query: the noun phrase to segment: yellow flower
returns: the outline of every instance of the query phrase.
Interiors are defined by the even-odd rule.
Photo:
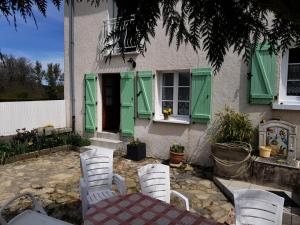
[[[31,139],[28,143],[29,146],[33,145],[33,143]]]

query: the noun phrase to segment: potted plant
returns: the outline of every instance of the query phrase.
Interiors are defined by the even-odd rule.
[[[251,164],[251,156],[252,148],[250,143],[253,141],[253,134],[254,130],[250,119],[248,114],[236,112],[228,107],[225,107],[225,111],[216,114],[217,118],[214,124],[212,139],[213,142],[212,147],[212,157],[214,160],[214,171],[217,176],[225,177],[230,178],[248,178],[249,174],[249,168]]]
[[[172,109],[171,108],[167,108],[163,110],[164,120],[168,120],[170,114],[171,116],[172,113]]]
[[[179,144],[174,143],[170,148],[170,163],[174,164],[178,164],[182,162],[183,162],[184,156],[184,146],[183,146]]]
[[[144,159],[146,156],[146,144],[142,142],[138,139],[134,139],[134,140],[130,142],[127,146],[127,158],[133,160],[138,161]]]

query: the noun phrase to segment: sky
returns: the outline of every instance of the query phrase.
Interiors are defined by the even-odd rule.
[[[47,12],[47,17],[43,17],[35,8],[35,15],[38,27],[35,24],[32,18],[28,18],[27,24],[21,17],[17,16],[17,31],[14,26],[13,21],[9,24],[5,18],[1,14],[0,19],[0,52],[7,54],[11,54],[18,57],[23,56],[29,58],[34,63],[36,60],[40,61],[45,69],[48,63],[59,63],[62,70],[64,67],[64,15],[63,4],[59,12],[53,5],[52,2],[49,2]]]

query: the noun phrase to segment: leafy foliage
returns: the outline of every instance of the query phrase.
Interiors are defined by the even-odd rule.
[[[49,98],[54,99],[59,99],[59,95],[57,87],[59,83],[59,81],[63,75],[61,71],[60,66],[59,64],[55,64],[51,63],[47,65],[47,71],[43,73],[45,74],[44,76],[47,82],[48,82],[48,86],[46,90],[49,97]]]
[[[67,136],[67,144],[68,144],[79,147],[86,146],[91,144],[89,139],[85,138],[81,136],[77,133],[72,133]]]
[[[37,8],[38,12],[39,12],[44,16],[46,16],[47,9],[49,2],[48,0],[1,0],[0,3],[0,12],[7,20],[9,23],[12,19],[15,26],[16,28],[17,26],[17,19],[16,15],[20,15],[22,19],[26,22],[28,18],[32,18],[35,22],[36,24],[36,17],[35,19],[34,9]],[[63,0],[51,0],[51,1],[57,9],[61,9],[60,8],[62,1]]]
[[[238,141],[242,142],[251,143],[253,139],[253,127],[248,114],[240,113],[236,112],[228,107],[226,107],[224,112],[220,112],[216,114],[217,119],[216,128],[216,129],[213,135],[213,141],[219,143],[234,142]]]
[[[259,41],[269,42],[271,46],[270,51],[278,52],[286,50],[288,46],[295,43],[298,48],[300,45],[300,5],[298,0],[180,0],[115,0],[119,9],[118,14],[118,22],[116,28],[112,30],[106,38],[103,52],[109,52],[109,60],[115,48],[119,48],[124,59],[126,39],[131,41],[136,47],[137,51],[143,54],[147,49],[147,45],[155,35],[159,20],[162,18],[166,34],[169,38],[169,44],[175,42],[178,49],[183,44],[190,44],[195,51],[205,51],[207,54],[207,59],[218,72],[228,51],[232,51],[243,55],[244,62],[248,62],[252,49],[257,45]],[[16,15],[19,14],[26,22],[29,17],[35,19],[33,11],[35,6],[42,15],[46,16],[48,0],[2,0],[0,3],[0,12],[8,21],[13,20],[16,27]],[[87,1],[92,5],[99,6],[104,0],[76,0],[80,2]],[[59,9],[63,0],[50,0]],[[132,18],[134,14],[135,20],[131,22],[125,28],[124,23]],[[67,0],[68,5],[72,0]]]
[[[42,81],[45,76],[45,72],[42,68],[42,64],[38,61],[37,60],[33,69],[34,72],[36,76],[36,79],[37,83],[41,85],[42,83]]]
[[[9,55],[3,54],[3,60],[0,64],[0,101],[31,100],[54,99],[63,99],[63,75],[60,69],[59,64],[54,64],[50,63],[46,72],[42,68],[42,64],[38,61],[35,62],[35,65],[28,59],[24,57],[16,57]],[[48,81],[48,85],[45,85],[41,82],[44,80]]]
[[[284,50],[294,42],[299,46],[300,44],[300,23],[296,14],[282,14],[279,8],[272,7],[274,4],[279,2],[287,7],[285,9],[292,10],[292,7],[280,0],[267,1],[251,0],[177,0],[152,0],[154,1],[141,0],[135,3],[135,10],[132,10],[132,2],[128,0],[116,0],[118,6],[123,6],[118,10],[119,22],[114,30],[106,37],[103,52],[112,52],[117,45],[121,52],[125,53],[124,38],[124,21],[128,20],[134,13],[136,20],[128,26],[135,27],[136,31],[127,33],[126,39],[135,40],[136,49],[143,54],[147,49],[146,44],[150,42],[150,37],[155,37],[155,29],[158,24],[158,20],[162,17],[166,34],[169,38],[169,44],[175,42],[178,49],[183,44],[190,44],[195,51],[205,51],[207,54],[207,58],[217,72],[224,61],[225,56],[229,50],[242,55],[245,62],[248,62],[252,50],[260,41],[265,42],[269,42],[271,46],[271,50],[277,53],[281,50]]]
[[[173,143],[175,144],[172,144],[171,148],[170,146],[170,151],[177,153],[184,153],[185,148],[183,148],[185,147],[179,144]]]
[[[136,146],[141,144],[142,143],[144,142],[141,142],[139,138],[135,138],[137,139],[133,139],[129,144],[129,145]]]
[[[35,130],[29,131],[24,128],[17,130],[17,134],[13,137],[11,141],[7,142],[0,142],[0,164],[3,164],[7,158],[26,153],[38,151],[44,149],[51,148],[64,145],[71,145],[79,147],[90,145],[89,139],[83,137],[76,133],[68,133],[60,134],[54,133],[50,135],[40,134]]]

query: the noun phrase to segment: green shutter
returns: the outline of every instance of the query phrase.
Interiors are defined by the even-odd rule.
[[[251,65],[251,72],[250,95],[250,103],[257,104],[268,104],[272,102],[274,98],[275,78],[275,55],[269,53],[269,45],[266,44],[262,46],[261,45],[256,48],[252,56]]]
[[[138,106],[137,109],[137,113],[139,118],[151,118],[152,116],[152,82],[153,78],[152,71],[141,71],[137,73],[137,80],[138,78],[137,87],[137,102]]]
[[[212,73],[210,68],[194,68],[196,69],[192,69],[192,95],[191,114],[191,118],[192,122],[203,123],[207,123],[211,118],[211,75]]]
[[[134,132],[134,77],[135,73],[133,72],[122,72],[121,75],[121,110],[121,126],[120,124],[121,130],[121,134],[124,136],[133,136]]]
[[[96,92],[96,81],[97,79],[95,74],[85,74],[85,130],[88,132],[92,132],[96,131],[96,107],[97,103]]]

